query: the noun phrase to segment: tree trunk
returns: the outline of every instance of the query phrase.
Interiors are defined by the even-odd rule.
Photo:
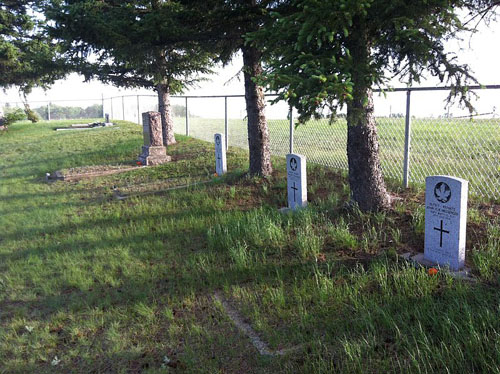
[[[352,76],[353,86],[353,100],[347,104],[347,119],[348,129],[347,150],[349,170],[349,180],[352,198],[363,211],[374,211],[388,208],[390,204],[390,198],[386,190],[380,163],[378,138],[374,113],[373,95],[370,85],[366,80],[367,73],[364,67],[368,66],[368,58],[370,51],[369,42],[359,34],[353,38],[354,42],[350,47],[352,58],[357,64],[353,69]]]
[[[165,84],[157,84],[158,102],[158,107],[161,115],[163,138],[163,145],[166,146],[171,145],[176,143],[174,132],[174,125],[172,115],[171,105],[170,100],[170,92],[169,87]]]
[[[269,132],[265,115],[265,96],[262,87],[258,85],[251,79],[258,76],[262,73],[261,58],[261,54],[256,48],[245,46],[242,48],[244,68],[245,97],[248,123],[247,121],[249,148],[249,171],[250,175],[270,176],[272,172],[272,168],[270,156],[269,136]]]

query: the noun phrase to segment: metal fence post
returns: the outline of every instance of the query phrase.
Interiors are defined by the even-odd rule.
[[[102,117],[105,118],[105,114],[104,101],[104,95],[102,92],[101,97],[102,113]]]
[[[289,153],[293,153],[294,134],[293,112],[293,110],[292,105],[291,107],[290,105],[289,116],[289,127],[290,125],[289,132]]]
[[[47,105],[47,120],[50,121],[51,119],[51,115],[50,100]]]
[[[406,189],[409,185],[409,168],[410,158],[411,136],[411,113],[410,109],[411,97],[411,90],[407,90],[406,112],[405,123],[405,142],[404,155],[403,178],[403,184]]]
[[[225,100],[225,144],[226,152],[228,149],[228,99],[226,95]]]
[[[140,98],[138,94],[137,97],[137,123],[140,124],[141,124],[140,107]]]
[[[189,122],[189,118],[188,101],[188,97],[185,97],[185,122],[186,132],[186,136],[188,136],[190,135]]]
[[[114,119],[113,108],[113,97],[111,97],[110,100],[110,104],[111,108],[110,109],[111,115],[111,119]]]
[[[122,115],[124,121],[125,119],[125,108],[124,101],[124,97],[122,94]]]

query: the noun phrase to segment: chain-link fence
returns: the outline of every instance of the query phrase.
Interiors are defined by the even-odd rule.
[[[374,100],[382,167],[385,177],[399,181],[406,186],[410,183],[423,184],[427,175],[446,174],[460,177],[469,181],[471,193],[490,199],[500,200],[500,119],[496,112],[499,85],[474,88],[478,98],[474,103],[477,114],[471,117],[467,111],[454,106],[445,109],[445,101],[449,88],[424,88],[398,89],[383,93],[375,93]],[[328,119],[313,120],[297,127],[292,114],[285,102],[270,103],[276,96],[269,95],[266,110],[271,142],[272,155],[284,156],[291,151],[307,156],[308,161],[338,169],[347,170],[347,125],[344,113],[340,112],[335,122]],[[212,142],[214,133],[225,133],[228,146],[248,149],[246,107],[243,95],[225,96],[179,96],[171,98],[175,132]],[[156,95],[129,95],[110,98],[70,101],[30,102],[32,107],[42,119],[103,118],[106,112],[113,120],[125,120],[141,123],[141,112],[158,111],[158,100]],[[8,103],[3,105],[4,109],[22,107],[22,103]]]
[[[407,187],[409,183],[424,184],[426,175],[456,175],[469,181],[471,193],[489,199],[500,200],[500,119],[496,113],[499,86],[488,89],[475,89],[478,97],[474,104],[477,113],[471,116],[468,111],[457,106],[446,107],[447,89],[407,89],[375,94],[374,100],[382,167],[385,177],[399,181]],[[292,151],[306,156],[308,161],[338,169],[347,170],[347,125],[344,113],[339,113],[337,119],[332,122],[328,119],[313,120],[303,125],[297,126],[286,104],[282,102],[272,105],[269,101],[266,112],[270,134],[272,154],[282,156]],[[248,149],[245,102],[243,96],[226,96],[222,97],[180,97],[176,99],[185,112],[175,118],[175,131],[208,141],[213,141],[213,134],[217,132],[225,133],[228,145]],[[186,106],[189,114],[186,119]],[[268,100],[274,99],[271,95]]]

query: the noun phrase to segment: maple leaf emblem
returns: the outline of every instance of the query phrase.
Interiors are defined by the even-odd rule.
[[[220,136],[217,135],[215,138],[217,146],[218,145],[220,145],[221,139],[220,140]]]
[[[297,160],[295,158],[291,158],[290,161],[290,168],[293,170],[291,171],[296,171],[297,169]]]
[[[434,191],[435,196],[438,201],[442,203],[445,203],[449,201],[451,197],[451,190],[449,186],[445,183],[443,182],[439,182],[441,183],[436,184]]]

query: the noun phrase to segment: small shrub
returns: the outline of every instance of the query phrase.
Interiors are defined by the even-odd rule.
[[[37,123],[39,120],[39,118],[36,112],[29,108],[28,107],[25,111],[27,119],[33,123]]]
[[[26,116],[22,109],[17,109],[13,110],[6,113],[4,117],[0,120],[0,126],[4,126],[6,128],[15,122],[20,121],[26,119]]]

